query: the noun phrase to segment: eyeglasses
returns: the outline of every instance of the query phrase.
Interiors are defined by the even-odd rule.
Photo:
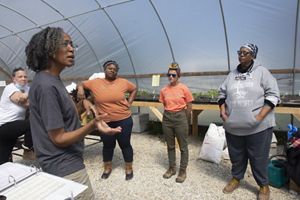
[[[61,46],[68,47],[69,44],[74,50],[76,50],[78,49],[78,45],[72,43],[74,42],[67,40],[60,44]]]
[[[237,51],[237,53],[240,57],[241,55],[248,56],[246,55],[251,54],[251,52],[245,51]]]
[[[174,74],[168,73],[167,76],[170,77],[174,78],[178,75],[176,74]]]
[[[246,76],[244,75],[237,75],[235,78],[235,80],[246,80]]]

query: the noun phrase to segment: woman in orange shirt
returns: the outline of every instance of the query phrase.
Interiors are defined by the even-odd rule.
[[[123,130],[119,133],[113,135],[101,134],[101,138],[103,142],[103,153],[104,171],[101,178],[106,179],[108,178],[112,170],[112,163],[113,155],[117,140],[122,152],[125,163],[125,179],[129,180],[133,178],[132,161],[133,163],[133,149],[130,141],[133,122],[131,116],[130,107],[136,95],[137,91],[136,86],[132,83],[125,79],[117,77],[117,75],[119,68],[117,62],[110,60],[103,64],[105,76],[104,80],[99,78],[82,82],[78,87],[78,98],[85,98],[84,89],[89,90],[93,95],[96,108],[99,113],[108,113],[103,119],[110,127],[114,128],[120,126]],[[128,101],[125,97],[125,93],[129,93]]]
[[[163,131],[167,144],[168,156],[169,162],[169,166],[168,170],[164,173],[163,178],[169,178],[176,174],[176,164],[175,137],[177,138],[179,145],[181,153],[180,167],[178,177],[176,178],[176,182],[181,183],[185,181],[186,177],[186,170],[188,163],[188,146],[187,139],[189,127],[188,124],[188,120],[190,117],[192,106],[193,97],[190,91],[187,86],[179,82],[180,74],[180,69],[177,63],[172,63],[169,68],[167,75],[170,83],[168,85],[161,89],[159,101],[163,103],[164,107],[164,111],[162,125]]]

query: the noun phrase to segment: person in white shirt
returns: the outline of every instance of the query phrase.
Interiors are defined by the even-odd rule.
[[[30,128],[30,124],[28,119],[26,119],[26,111],[29,105],[28,96],[29,89],[27,72],[22,68],[17,68],[13,70],[12,77],[13,82],[7,85],[4,90],[1,97],[0,104],[0,160],[0,164],[4,163],[9,161],[14,146],[17,140],[21,135],[25,135],[24,140],[24,152],[31,151],[32,153],[32,142]]]

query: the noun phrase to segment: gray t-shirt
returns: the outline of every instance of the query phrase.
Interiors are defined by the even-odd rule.
[[[33,80],[29,94],[30,106],[30,121],[33,143],[36,155],[39,163],[44,171],[48,173],[63,177],[64,176],[68,175],[84,168],[83,157],[82,157],[84,145],[83,141],[78,142],[64,148],[56,146],[49,138],[48,131],[56,129],[63,128],[67,132],[75,130],[81,126],[75,105],[59,77],[51,75],[43,71],[36,74]]]

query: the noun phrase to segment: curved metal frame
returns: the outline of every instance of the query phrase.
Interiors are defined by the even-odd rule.
[[[229,48],[228,39],[226,25],[225,21],[224,12],[222,4],[222,0],[219,0],[220,10],[221,12],[223,25],[225,38],[226,46],[227,55],[228,73],[230,70],[230,63]]]
[[[118,34],[125,48],[129,58],[131,64],[133,69],[134,74],[136,75],[136,72],[135,67],[133,62],[132,57],[130,53],[127,45],[121,33],[113,20],[104,8],[103,10],[104,12],[114,27]],[[139,88],[137,78],[135,78],[136,83],[137,87],[138,88]]]
[[[38,28],[41,29],[42,26],[44,26],[62,21],[68,21],[78,32],[83,38],[88,45],[90,49],[94,55],[99,66],[100,66],[99,60],[95,52],[90,43],[85,36],[80,30],[70,19],[74,17],[101,10],[103,10],[105,14],[108,18],[114,27],[118,34],[125,48],[132,66],[134,74],[136,75],[136,72],[132,57],[127,45],[119,29],[115,23],[105,9],[110,7],[135,1],[136,0],[130,0],[121,2],[106,6],[107,7],[102,7],[97,0],[94,1],[99,5],[99,8],[82,13],[73,16],[65,17],[59,11],[49,4],[44,0],[40,0],[42,2],[55,11],[63,18],[61,19],[50,23],[39,25],[35,22],[23,14],[7,6],[2,3],[0,5],[1,6],[9,10],[26,19],[36,26],[34,27],[14,33],[13,31],[2,25],[0,25],[2,27],[10,32],[8,35],[0,38],[1,39],[9,37],[13,35],[21,40],[25,43],[28,43],[17,35],[18,34]],[[292,93],[293,95],[295,92],[295,82],[297,46],[298,39],[297,34],[298,34],[299,12],[300,0],[297,1],[296,16],[295,32],[294,39],[294,45],[293,66],[293,70],[292,74],[293,78]],[[174,62],[175,60],[174,53],[170,39],[167,31],[157,9],[156,8],[152,0],[148,0],[153,9],[162,27],[170,49],[171,55]],[[229,46],[225,20],[223,7],[222,0],[219,0],[220,10],[222,17],[226,45],[227,55],[228,69],[230,72],[230,65]],[[7,47],[18,57],[17,53],[2,41],[0,42]],[[5,66],[9,69],[8,63],[3,62]],[[137,78],[135,80],[138,86]]]
[[[78,28],[78,27],[74,25],[74,22],[73,24],[71,20],[70,22],[70,18],[65,18],[65,16],[52,6],[43,0],[40,1],[42,2],[51,8],[61,16],[62,16],[64,20],[68,21],[79,33],[84,39],[90,48],[96,59],[96,63],[97,62],[99,67],[101,66],[99,62],[99,60],[95,52],[90,43],[84,35]]]
[[[12,33],[14,36],[18,38],[26,44],[26,41],[22,38],[17,35],[18,34],[13,34],[13,32],[13,31],[2,25],[0,25],[2,27],[8,31]],[[5,46],[12,51],[12,53],[16,55],[16,57],[17,57],[22,61],[21,57],[20,59],[17,53],[7,45],[3,42],[0,40],[0,44],[1,43]],[[3,59],[0,60],[5,64],[6,68],[10,71],[8,66],[6,62],[5,63]],[[11,34],[10,36],[12,36]]]
[[[11,77],[11,74],[5,70],[3,69],[5,68],[0,67],[0,71],[4,73],[6,76]],[[4,62],[0,57],[1,62],[4,64],[7,69],[9,69],[8,64],[7,66],[6,62]]]
[[[292,95],[296,94],[295,93],[295,81],[296,63],[297,47],[297,42],[298,26],[299,14],[300,0],[297,1],[296,16],[295,31],[294,46],[294,50],[293,67],[293,80],[292,91]]]
[[[17,14],[26,19],[32,23],[36,26],[37,26],[37,23],[36,23],[32,20],[27,17],[21,13],[5,5],[1,4],[0,5],[1,6]],[[11,36],[13,35],[22,41],[26,44],[26,41],[22,38],[20,37],[10,29],[2,25],[0,25],[3,28],[11,33],[12,34],[8,36]],[[7,47],[14,55],[22,61],[23,61],[18,55],[16,52],[3,42],[1,41],[0,41],[3,45]],[[5,64],[6,68],[10,71],[8,66],[6,62],[3,61],[3,59],[0,60]],[[6,76],[7,74],[10,78],[10,74],[7,73]],[[3,70],[1,70],[4,72],[7,72]]]
[[[9,8],[9,7],[4,5],[0,3],[0,7],[1,6],[7,9],[12,11],[12,12],[16,13],[26,19],[32,23],[36,26],[39,25],[33,21],[21,13],[11,8]]]
[[[15,54],[17,53],[7,45],[1,41],[0,42],[0,43],[7,47],[8,49],[12,51],[14,55],[16,55],[17,58],[22,62],[24,61],[17,55],[19,54]]]
[[[157,10],[152,1],[153,0],[149,0],[150,3],[157,16],[162,27],[165,35],[167,39],[167,40],[170,50],[173,61],[174,62],[175,62],[175,58],[173,50],[168,34],[163,22]]]

